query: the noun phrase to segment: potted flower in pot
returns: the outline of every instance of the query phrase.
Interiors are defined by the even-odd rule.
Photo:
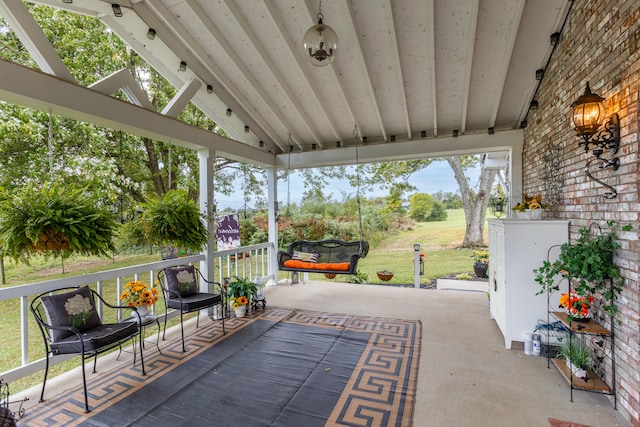
[[[138,280],[128,282],[120,296],[120,300],[122,304],[131,307],[137,307],[138,312],[143,318],[149,314],[150,306],[154,304],[158,301],[159,295],[157,288],[148,285]]]
[[[474,258],[474,262],[473,266],[475,275],[480,278],[487,278],[487,272],[489,265],[489,252],[486,250],[478,250],[473,253]]]
[[[231,306],[234,310],[237,317],[245,317],[247,306],[249,305],[251,297],[257,297],[258,285],[246,278],[241,278],[236,276],[228,285],[227,292]]]
[[[591,363],[592,357],[592,351],[583,340],[577,338],[565,337],[561,342],[559,349],[559,355],[566,360],[567,366],[575,376],[584,380],[588,380],[587,369]]]
[[[542,215],[542,210],[548,206],[542,202],[542,195],[539,194],[535,196],[529,196],[525,194],[523,198],[523,201],[515,205],[512,209],[516,213],[516,218],[521,219],[534,220],[541,219]]]

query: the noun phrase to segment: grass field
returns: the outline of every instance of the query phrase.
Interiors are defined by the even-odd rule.
[[[470,274],[473,269],[472,249],[460,248],[465,229],[465,218],[462,210],[449,210],[447,221],[417,224],[413,229],[389,235],[377,248],[371,250],[365,259],[360,260],[357,270],[369,276],[366,283],[394,285],[412,285],[414,274],[413,266],[414,254],[413,245],[418,242],[421,246],[421,253],[425,254],[425,274],[421,280],[421,284],[427,284],[433,279],[459,274]],[[17,264],[10,260],[5,260],[6,287],[37,282],[156,261],[161,259],[160,254],[144,255],[116,256],[112,259],[89,257],[80,257],[67,260],[63,269],[60,260],[33,258],[31,265]],[[0,348],[0,372],[13,368],[20,359],[20,335],[15,333],[20,327],[19,301],[0,301],[0,334],[3,344]],[[42,343],[33,319],[29,319],[30,335],[29,352],[32,360],[42,357]],[[42,382],[42,374],[38,373],[11,384],[11,389],[14,393]],[[53,366],[50,375],[54,376],[78,365],[76,359]],[[391,281],[384,282],[377,278],[376,272],[385,269],[395,272]],[[328,280],[321,274],[310,274],[311,280]],[[348,275],[339,275],[335,281],[348,281]]]
[[[472,274],[473,268],[473,249],[464,248],[460,247],[464,237],[465,227],[464,213],[462,209],[448,211],[448,221],[423,223],[418,223],[413,229],[389,235],[376,249],[370,250],[367,257],[359,261],[357,269],[368,276],[368,283],[397,285],[402,284],[413,284],[414,276],[414,243],[420,243],[421,251],[425,256],[425,273],[420,282],[425,284],[436,278],[460,274]],[[378,278],[376,272],[384,269],[394,271],[394,277],[388,282],[384,282]],[[310,280],[326,280],[322,274],[310,274]],[[348,281],[348,275],[339,275],[333,280],[338,281]]]

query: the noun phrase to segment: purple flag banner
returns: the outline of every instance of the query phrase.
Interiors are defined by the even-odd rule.
[[[217,249],[218,251],[234,249],[240,247],[240,234],[238,217],[237,213],[216,218],[217,220],[216,234],[217,240]]]

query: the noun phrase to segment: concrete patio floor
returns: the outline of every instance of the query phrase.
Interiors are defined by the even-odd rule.
[[[419,319],[422,324],[421,352],[414,419],[413,425],[417,427],[471,426],[512,427],[549,426],[549,417],[595,427],[630,426],[615,409],[609,396],[575,390],[571,403],[569,386],[553,366],[548,370],[545,357],[525,356],[522,345],[515,344],[511,350],[504,349],[504,340],[495,322],[490,318],[487,297],[480,284],[450,283],[439,286],[440,290],[405,288],[390,286],[308,281],[304,283],[293,285],[283,283],[266,289],[267,306],[405,319]],[[73,371],[48,382],[45,398],[49,398],[77,383],[81,376]],[[131,363],[127,357],[116,363],[114,355],[106,355],[99,360],[99,370],[103,372],[118,363]],[[38,403],[39,386],[13,397],[29,396],[26,408]],[[179,339],[179,326],[167,331],[167,339]],[[186,334],[195,326],[195,319],[191,319],[185,326]]]
[[[476,282],[446,283],[437,290],[407,288],[379,285],[363,285],[332,282],[308,282],[294,285],[281,284],[266,289],[267,305],[274,306],[405,319],[419,319],[422,323],[422,347],[417,388],[417,399],[413,425],[417,427],[466,426],[516,427],[549,426],[549,418],[594,426],[630,426],[614,408],[609,396],[574,390],[572,403],[568,384],[553,365],[548,370],[546,357],[525,356],[522,344],[514,343],[511,350],[505,349],[503,337],[495,321],[490,318],[487,295]]]

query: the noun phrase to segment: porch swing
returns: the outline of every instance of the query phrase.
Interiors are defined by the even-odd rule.
[[[286,271],[291,271],[296,275],[300,272],[305,272],[331,274],[356,274],[359,259],[365,258],[368,253],[369,245],[363,238],[360,196],[360,176],[358,152],[358,130],[357,125],[354,130],[356,161],[357,190],[356,197],[358,209],[360,240],[351,242],[335,239],[317,241],[301,240],[292,242],[285,251],[279,251],[277,255],[279,270]],[[289,158],[287,170],[287,213],[290,205],[290,193],[289,189],[290,183],[290,160],[292,148],[290,144]]]

